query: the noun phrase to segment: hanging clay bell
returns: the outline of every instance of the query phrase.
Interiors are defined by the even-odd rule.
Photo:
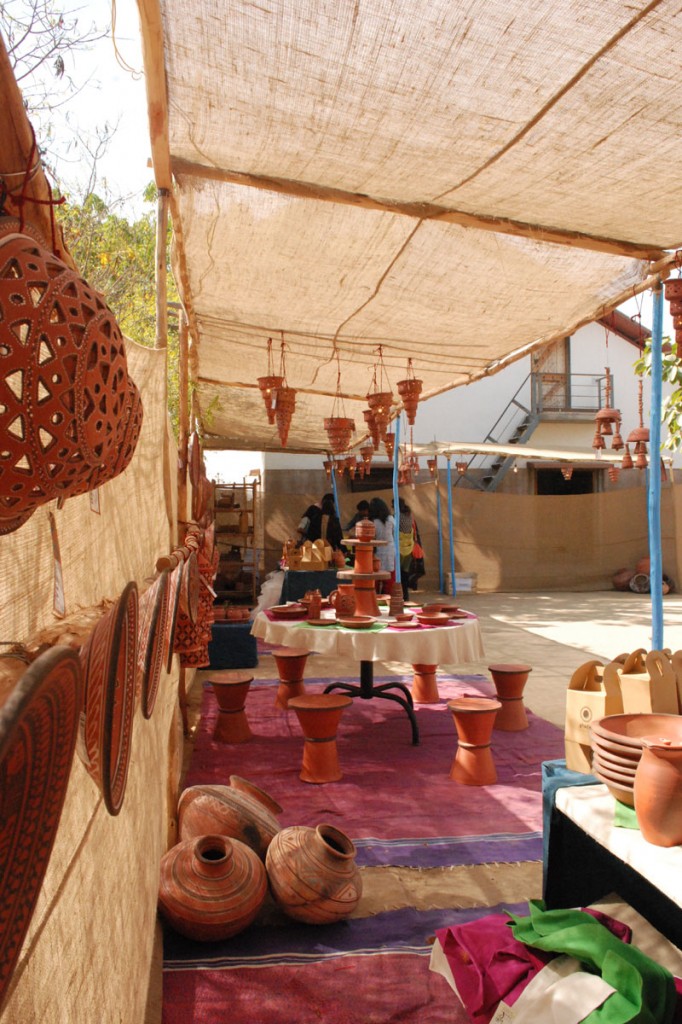
[[[267,375],[257,379],[258,386],[262,395],[267,415],[268,423],[274,426],[275,422],[274,395],[277,390],[282,387],[284,377],[272,375]]]

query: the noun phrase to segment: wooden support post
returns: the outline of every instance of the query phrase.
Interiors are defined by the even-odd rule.
[[[178,490],[178,520],[180,524],[187,521],[188,506],[187,495],[187,470],[189,427],[189,401],[188,388],[189,384],[188,367],[188,345],[189,331],[186,317],[182,311],[179,320],[179,426],[178,478],[177,482]],[[177,539],[179,544],[183,544],[184,538],[180,531]]]
[[[166,349],[168,332],[167,285],[167,270],[166,259],[169,200],[169,193],[167,189],[159,189],[157,203],[155,266],[156,303],[156,326],[155,349]]]

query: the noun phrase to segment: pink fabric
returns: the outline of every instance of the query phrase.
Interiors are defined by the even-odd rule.
[[[512,1006],[533,978],[555,956],[527,946],[515,939],[508,924],[510,918],[505,914],[492,914],[475,921],[437,931],[436,936],[444,950],[461,1000],[474,1024],[488,1024],[501,1000]],[[632,934],[630,927],[597,910],[583,908],[623,942],[630,943]]]

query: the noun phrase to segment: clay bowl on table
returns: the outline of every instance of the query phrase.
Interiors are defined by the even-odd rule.
[[[449,621],[449,616],[446,614],[441,612],[435,613],[427,613],[423,612],[416,612],[417,620],[423,625],[427,625],[438,626],[447,625]]]
[[[414,621],[415,618],[413,612],[400,612],[402,613],[397,613],[394,617],[397,622],[403,622]]]
[[[301,618],[307,614],[307,610],[303,604],[295,603],[290,604],[274,606],[268,609],[274,617],[278,619],[288,619]]]
[[[604,751],[600,748],[593,747],[593,763],[599,762],[603,766],[612,770],[618,771],[625,775],[631,775],[633,778],[639,763],[639,759],[629,759],[621,758],[614,754]]]
[[[598,772],[603,775],[616,782],[625,786],[633,786],[635,777],[636,768],[632,769],[624,769],[609,762],[603,760],[596,755],[593,758],[593,771]]]
[[[597,752],[611,758],[617,758],[629,765],[636,765],[639,761],[641,757],[642,747],[632,747],[621,745],[620,743],[607,740],[600,737],[592,730],[591,734],[593,751]]]
[[[641,750],[643,738],[661,738],[676,743],[682,743],[682,716],[669,714],[654,714],[638,713],[607,716],[592,724],[592,731],[601,740],[605,740],[620,747]]]
[[[337,617],[336,623],[344,628],[361,629],[366,629],[371,627],[374,623],[378,621],[374,616],[356,615],[355,616],[341,617]]]
[[[421,608],[421,613],[426,614],[438,614],[445,611],[444,605],[441,603],[433,603],[431,604],[423,605]]]
[[[628,788],[624,787],[619,784],[612,781],[598,772],[595,772],[596,777],[605,785],[614,799],[630,807],[634,807],[634,794],[632,788]]]

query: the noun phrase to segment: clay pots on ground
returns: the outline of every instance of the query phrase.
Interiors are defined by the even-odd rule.
[[[188,840],[206,834],[216,834],[240,840],[255,851],[260,858],[264,859],[268,846],[280,829],[277,815],[283,812],[281,806],[264,791],[241,777],[232,775],[229,786],[204,784],[190,787],[182,793],[178,805],[179,833],[181,840]]]
[[[255,919],[267,895],[267,878],[263,864],[254,851],[239,841],[216,835],[206,835],[177,844],[162,858],[159,891],[159,908],[163,916],[174,929],[189,938],[201,941],[216,941],[228,938],[243,930]]]
[[[290,918],[312,924],[328,924],[347,918],[356,908],[362,893],[362,883],[360,873],[355,863],[356,850],[350,838],[343,832],[329,824],[321,824],[314,828],[297,826],[284,829],[272,840],[266,856],[266,866],[273,896],[280,907]]]

